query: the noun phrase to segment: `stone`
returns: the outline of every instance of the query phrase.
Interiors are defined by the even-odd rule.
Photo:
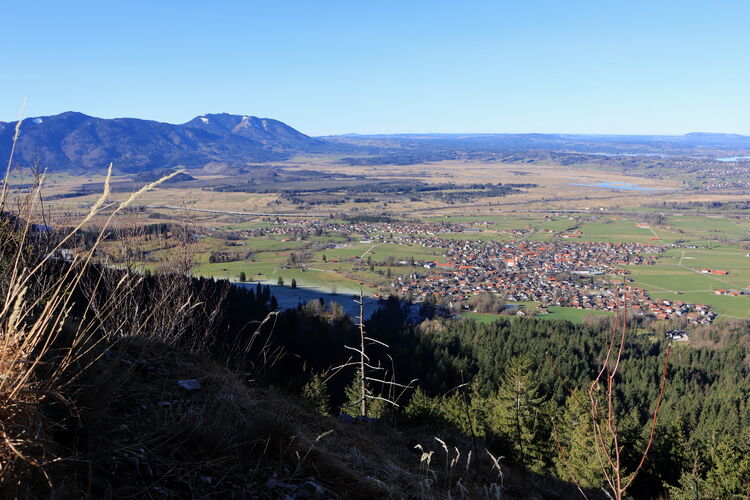
[[[184,379],[177,382],[179,386],[186,390],[200,390],[201,386],[200,382],[196,379]]]

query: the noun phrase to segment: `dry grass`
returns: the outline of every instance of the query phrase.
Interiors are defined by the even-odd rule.
[[[381,422],[352,424],[314,413],[307,403],[273,388],[248,386],[235,373],[200,356],[193,356],[150,339],[134,338],[120,344],[121,349],[102,358],[89,370],[76,401],[78,407],[87,409],[82,417],[87,431],[80,439],[80,449],[88,450],[83,461],[57,464],[53,476],[77,477],[73,492],[111,498],[157,496],[207,498],[291,498],[413,498],[417,499],[525,497],[531,490],[537,498],[553,491],[574,493],[570,485],[547,478],[525,476],[502,464],[502,457],[493,457],[480,446],[477,457],[468,439],[452,432],[435,438],[433,429],[421,428],[398,431]],[[183,390],[178,380],[197,379],[201,387],[197,390]]]
[[[53,482],[46,469],[60,460],[49,424],[49,408],[71,406],[64,392],[94,359],[90,355],[106,336],[101,334],[100,327],[118,311],[119,297],[127,296],[127,279],[114,283],[113,301],[95,314],[85,314],[91,320],[77,323],[70,315],[74,305],[72,292],[81,286],[90,268],[91,258],[102,238],[103,232],[91,248],[81,254],[68,266],[58,266],[57,253],[76,233],[105,208],[109,209],[108,223],[146,191],[167,180],[170,176],[148,186],[118,203],[108,205],[110,168],[103,192],[70,233],[54,239],[45,228],[45,212],[41,204],[45,175],[36,175],[33,187],[25,197],[9,200],[9,185],[4,181],[0,202],[0,292],[4,296],[0,312],[0,484],[13,496],[26,496],[41,484],[53,489]],[[5,179],[9,179],[12,167],[12,155],[8,163]],[[16,130],[16,140],[20,129],[20,120]]]

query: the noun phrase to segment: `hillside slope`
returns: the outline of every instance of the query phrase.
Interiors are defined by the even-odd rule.
[[[53,403],[47,407],[50,432],[59,462],[45,468],[61,497],[87,495],[97,498],[144,497],[157,498],[366,498],[496,498],[570,498],[577,494],[574,486],[558,480],[504,467],[499,475],[482,448],[470,459],[471,442],[457,435],[439,435],[449,446],[447,455],[430,428],[393,429],[384,422],[352,423],[318,414],[304,401],[269,387],[248,386],[237,374],[210,362],[150,340],[130,339],[106,351],[75,389],[74,410]],[[429,461],[421,462],[416,443],[433,452]]]
[[[67,112],[57,115],[24,119],[15,153],[15,163],[26,167],[38,164],[48,170],[69,170],[80,171],[101,170],[112,160],[119,171],[136,172],[178,166],[201,166],[209,162],[236,164],[281,160],[300,152],[324,151],[328,143],[310,137],[277,120],[228,114],[203,115],[183,124],[173,124],[130,118],[102,119],[75,112]],[[0,121],[0,156],[8,159],[16,124]]]

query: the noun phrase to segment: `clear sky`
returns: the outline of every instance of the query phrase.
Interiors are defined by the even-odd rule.
[[[1,1],[3,61],[0,73],[0,121],[14,120],[23,97],[28,97],[27,116],[50,115],[70,109],[101,117],[127,116],[179,123],[203,113],[226,112],[277,118],[308,134],[430,132],[684,133],[693,131],[750,133],[750,1],[645,1],[448,1],[434,0],[366,1],[213,1],[169,0],[84,1]]]

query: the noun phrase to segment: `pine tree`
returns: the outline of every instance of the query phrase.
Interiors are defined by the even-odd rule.
[[[489,429],[504,442],[509,452],[520,465],[536,471],[544,469],[542,442],[543,429],[542,406],[543,398],[538,396],[538,385],[532,377],[530,361],[524,357],[512,358],[506,369],[496,396],[490,400],[491,413],[488,418]]]
[[[429,396],[419,387],[417,387],[404,410],[405,416],[416,423],[425,424],[437,424],[441,419],[440,403],[438,399]]]
[[[559,477],[575,482],[585,488],[598,488],[606,486],[602,471],[602,467],[596,452],[598,444],[594,442],[594,435],[588,407],[584,407],[589,401],[588,396],[580,390],[567,399],[560,418],[556,419],[554,440],[559,442],[562,452],[558,449],[554,461],[555,468]],[[606,461],[606,456],[601,458]]]
[[[245,282],[247,278],[246,277],[246,273],[243,271],[239,273],[239,281],[241,282]]]
[[[291,283],[291,287],[292,289],[296,289],[297,287],[297,283],[295,278],[292,278]]]
[[[284,286],[284,280],[282,276],[279,276],[277,280],[277,285],[280,286]]]
[[[314,373],[303,389],[303,395],[313,406],[318,412],[324,415],[330,415],[330,400],[327,387],[324,379],[320,374]]]
[[[711,456],[714,466],[707,474],[703,493],[712,498],[747,498],[750,494],[750,426],[737,436],[725,435],[723,439],[715,446],[710,449]]]
[[[358,369],[351,383],[346,387],[345,392],[346,402],[341,411],[345,414],[354,417],[359,417],[363,416],[361,412],[361,406],[358,404],[353,404],[361,400],[360,393],[361,373]],[[381,418],[385,413],[387,403],[379,399],[368,398],[367,403],[367,417],[372,418]],[[366,387],[366,393],[371,396],[373,395],[370,387]]]
[[[448,422],[464,434],[468,436],[486,437],[488,415],[487,414],[488,407],[487,400],[476,393],[469,396],[456,391],[452,396],[442,399],[440,407],[442,418]]]

